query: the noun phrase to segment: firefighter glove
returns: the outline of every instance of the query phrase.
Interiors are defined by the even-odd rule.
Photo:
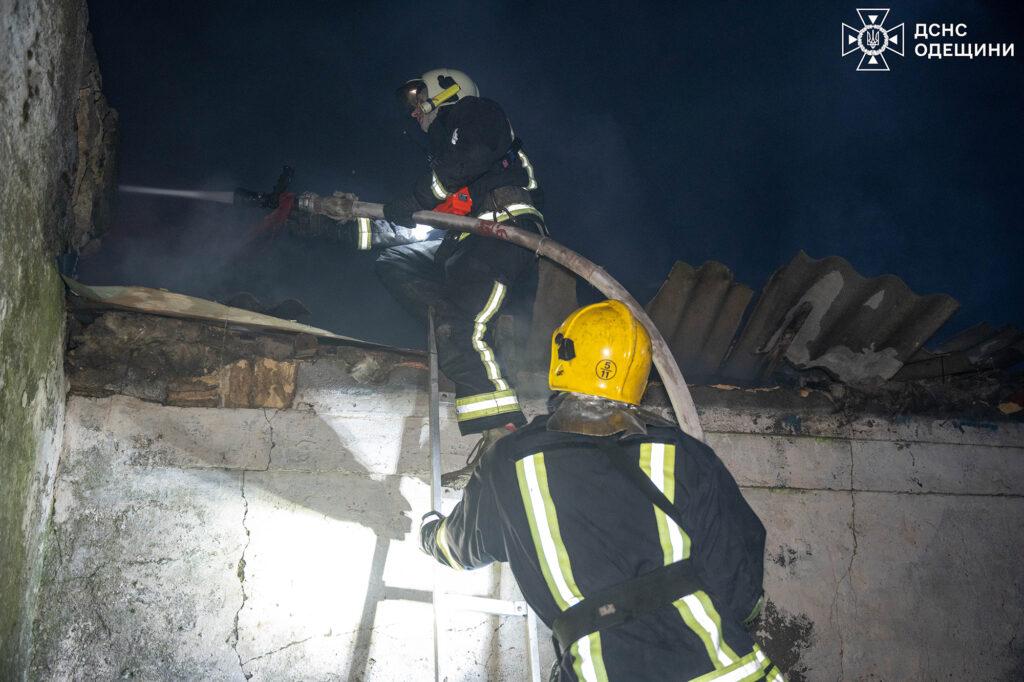
[[[384,204],[383,210],[385,219],[401,226],[410,228],[414,227],[413,213],[421,209],[414,196],[409,195],[395,199]]]

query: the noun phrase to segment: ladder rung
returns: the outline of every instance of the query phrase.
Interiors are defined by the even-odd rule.
[[[438,592],[436,597],[439,603],[443,608],[453,610],[476,611],[496,615],[519,616],[527,616],[527,606],[525,601],[514,601],[467,595]]]

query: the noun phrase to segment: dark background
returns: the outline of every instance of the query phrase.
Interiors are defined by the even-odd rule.
[[[393,107],[394,87],[432,67],[465,69],[485,96],[500,101],[525,144],[547,196],[545,214],[556,239],[603,265],[643,303],[653,296],[674,261],[720,260],[756,290],[801,248],[816,258],[841,255],[865,276],[896,273],[917,293],[949,293],[963,305],[940,337],[980,321],[1024,326],[1020,260],[1024,254],[1021,205],[1024,95],[1024,3],[919,2],[894,5],[885,26],[906,23],[907,56],[887,55],[890,73],[857,73],[858,53],[840,57],[841,22],[860,26],[853,2],[613,4],[458,2],[439,3],[89,2],[93,34],[108,98],[121,115],[121,183],[192,189],[270,188],[285,161],[297,167],[296,190],[348,190],[378,202],[405,190],[426,164]],[[210,297],[246,288],[267,302],[296,296],[314,312],[310,323],[368,340],[419,346],[423,331],[380,288],[368,254],[284,236],[260,252],[241,251],[242,238],[261,213],[212,204],[121,195],[114,227],[98,253],[81,261],[78,274],[88,284],[144,284]],[[929,60],[913,56],[914,22],[966,23],[969,43],[1017,43],[1015,58]]]

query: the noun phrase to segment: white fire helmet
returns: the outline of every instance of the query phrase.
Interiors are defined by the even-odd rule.
[[[438,107],[448,106],[468,96],[479,96],[478,88],[472,79],[465,73],[456,69],[442,68],[428,71],[418,79],[410,80],[400,87],[397,94],[400,104],[409,112],[418,107],[422,109],[424,113],[428,113]]]

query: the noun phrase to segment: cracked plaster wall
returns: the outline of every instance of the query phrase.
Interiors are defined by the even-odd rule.
[[[795,680],[887,680],[960,678],[1017,681],[1024,667],[1024,571],[1016,549],[1024,538],[1024,430],[1019,423],[988,423],[916,418],[886,419],[764,410],[730,410],[715,408],[701,414],[710,441],[729,466],[768,529],[765,588],[770,601],[758,630],[767,652]]]
[[[393,367],[384,383],[366,384],[367,377],[341,359],[301,364],[294,410],[168,407],[123,396],[71,397],[43,589],[49,608],[36,622],[31,679],[116,678],[242,680],[420,680],[432,676],[431,591],[435,578],[445,591],[483,596],[518,597],[510,572],[496,568],[461,574],[436,566],[418,551],[414,528],[428,503],[427,415],[422,363]],[[525,654],[525,621],[456,611],[445,616],[448,679],[521,679]],[[445,464],[453,469],[464,462],[455,419],[445,421]]]
[[[0,679],[19,679],[24,673],[31,645],[31,616],[38,603],[38,589],[44,533],[51,504],[53,483],[63,426],[65,383],[62,364],[64,333],[63,286],[54,267],[54,257],[76,241],[70,207],[75,186],[79,139],[76,133],[76,115],[84,66],[89,57],[86,5],[80,0],[41,0],[34,2],[0,0]]]
[[[33,679],[100,677],[238,680],[391,680],[428,678],[432,671],[430,591],[435,577],[446,590],[486,596],[516,595],[508,571],[455,572],[432,565],[417,549],[414,526],[428,504],[425,377],[422,368],[397,364],[381,383],[370,384],[340,358],[300,363],[293,410],[258,410],[167,407],[122,396],[71,398],[53,524],[55,539],[46,561],[44,598],[51,607],[37,623]],[[1024,629],[1024,573],[1016,550],[1024,541],[1024,428],[1019,424],[853,418],[812,410],[798,413],[749,405],[704,407],[701,416],[710,438],[768,528],[765,586],[770,600],[757,632],[766,650],[795,680],[1020,679]],[[525,680],[522,621],[460,613],[447,616],[450,680]],[[442,428],[446,469],[460,466],[465,453],[448,403]]]

